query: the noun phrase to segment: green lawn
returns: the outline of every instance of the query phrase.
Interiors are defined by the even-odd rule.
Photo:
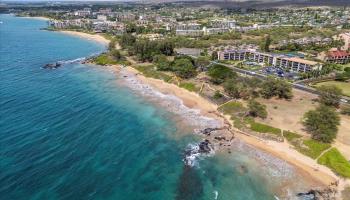
[[[301,138],[302,136],[298,134],[293,132],[287,131],[284,130],[283,132],[283,136],[290,142],[291,142],[295,139]]]
[[[232,116],[236,114],[241,112],[245,112],[246,110],[246,109],[242,104],[241,102],[236,101],[232,101],[230,102],[229,102],[223,105],[218,108],[219,111],[224,113],[226,115],[230,115]]]
[[[332,148],[318,159],[318,163],[324,165],[328,167],[341,176],[345,177],[350,178],[350,163],[344,157],[336,148]]]
[[[107,55],[106,54],[102,54],[100,55],[94,59],[94,62],[98,65],[110,65],[117,64],[118,62],[114,60]]]
[[[198,89],[195,84],[190,82],[181,82],[179,86],[180,86],[180,87],[192,92],[196,92],[199,91],[199,87]]]
[[[325,82],[321,82],[314,85],[317,87],[318,87],[322,85],[334,85],[341,89],[342,89],[344,95],[349,96],[350,96],[350,83],[348,82],[332,81],[327,81]]]
[[[303,146],[296,146],[296,149],[300,152],[314,159],[316,159],[322,152],[331,147],[331,145],[326,143],[319,142],[315,140],[311,139],[307,140],[304,140],[303,142]]]
[[[171,76],[164,73],[156,70],[153,65],[149,65],[147,66],[135,66],[134,68],[141,72],[144,76],[153,78],[158,79],[164,80],[165,82],[169,82],[172,78]]]
[[[251,123],[250,121],[250,129],[257,132],[264,133],[269,133],[274,134],[280,136],[281,136],[281,129],[277,128],[264,124],[252,121]]]

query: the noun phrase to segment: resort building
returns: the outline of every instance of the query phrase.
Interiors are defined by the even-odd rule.
[[[204,33],[199,24],[193,23],[186,24],[182,23],[176,25],[176,35],[183,36],[198,37],[203,35]]]
[[[319,58],[326,62],[340,64],[346,64],[350,62],[350,53],[346,51],[342,50],[332,50],[330,51],[321,53],[319,56]]]
[[[228,50],[224,51],[218,51],[218,60],[238,60],[242,61],[245,60],[254,61],[258,63],[266,63],[266,64],[287,69],[291,71],[302,72],[306,72],[314,70],[318,70],[322,69],[322,64],[317,62],[313,61],[306,60],[298,57],[290,57],[282,55],[259,52],[254,50]]]
[[[181,36],[199,37],[203,35],[204,34],[203,30],[176,30],[176,35]]]

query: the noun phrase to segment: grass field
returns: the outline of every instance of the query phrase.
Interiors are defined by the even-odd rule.
[[[190,82],[181,82],[179,86],[180,86],[180,87],[192,92],[196,92],[199,91],[199,87],[198,89],[195,84]]]
[[[295,139],[301,138],[302,136],[298,134],[293,132],[287,131],[284,130],[283,132],[283,136],[290,142],[294,140]]]
[[[150,65],[152,66],[137,66],[133,67],[135,68],[143,74],[144,76],[153,78],[158,79],[164,80],[165,82],[169,82],[172,78],[172,77],[162,72],[157,71],[154,67],[154,66]]]
[[[264,124],[256,122],[252,122],[254,121],[250,122],[250,126],[251,130],[262,133],[269,133],[274,134],[280,136],[281,136],[281,129],[277,128]]]
[[[246,109],[242,104],[241,102],[236,101],[232,101],[230,102],[229,102],[223,105],[218,108],[219,111],[225,113],[223,114],[232,116],[236,114],[241,112],[245,112],[246,110]]]
[[[345,177],[350,178],[350,163],[344,157],[336,148],[332,148],[318,159],[318,163],[326,166],[330,168],[335,172],[341,176]]]
[[[325,82],[321,82],[314,85],[317,87],[318,87],[322,85],[334,85],[341,89],[342,89],[344,95],[349,96],[350,96],[350,83],[348,82],[332,81],[327,81]]]
[[[118,62],[114,60],[109,56],[105,54],[102,54],[100,55],[94,59],[95,63],[98,65],[110,65],[117,64]]]
[[[308,140],[304,140],[303,142],[303,146],[296,146],[296,149],[300,152],[314,159],[315,159],[319,156],[320,156],[322,152],[331,147],[331,145],[326,143],[322,143],[315,140],[310,139]]]

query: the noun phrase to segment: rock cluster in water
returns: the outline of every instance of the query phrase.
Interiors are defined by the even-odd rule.
[[[306,199],[317,200],[335,200],[336,198],[337,191],[335,188],[331,187],[326,187],[328,188],[320,189],[312,189],[305,193],[298,193],[297,195],[298,197],[302,197],[303,199],[308,198]]]
[[[61,66],[62,64],[58,62],[54,62],[56,63],[49,63],[43,66],[44,69],[55,69]]]
[[[189,145],[189,146],[185,151],[183,160],[186,166],[194,166],[195,162],[197,158],[198,157],[202,155],[207,155],[213,152],[214,150],[213,146],[212,145],[209,140],[206,139],[194,145],[193,144]]]

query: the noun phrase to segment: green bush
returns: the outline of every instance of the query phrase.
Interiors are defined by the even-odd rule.
[[[314,159],[316,159],[322,152],[331,147],[331,145],[326,143],[319,142],[315,140],[311,139],[307,140],[305,140],[304,139],[303,144],[305,147],[299,146],[296,147],[297,150],[305,155],[306,155]]]
[[[290,142],[294,140],[295,139],[301,138],[302,136],[296,133],[291,132],[289,131],[285,131],[284,129],[283,134],[283,136]]]
[[[264,124],[256,122],[250,122],[250,126],[251,130],[262,133],[269,133],[274,134],[280,136],[281,134],[281,129],[277,128]]]
[[[94,62],[98,65],[111,65],[119,63],[115,60],[111,58],[106,54],[102,54],[100,55],[94,59]]]
[[[214,92],[216,93],[213,95],[214,100],[215,99],[219,99],[223,97],[223,96],[219,90],[218,90]]]
[[[344,177],[350,178],[350,163],[346,159],[336,148],[332,148],[323,155],[318,159],[318,163],[324,165],[328,167],[341,176]]]

